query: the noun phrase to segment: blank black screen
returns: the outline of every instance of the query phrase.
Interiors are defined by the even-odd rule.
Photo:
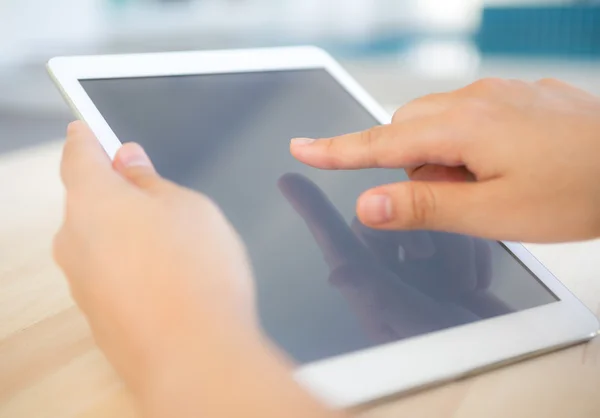
[[[299,164],[288,152],[291,137],[325,137],[369,128],[378,122],[324,70],[291,71],[93,80],[81,81],[84,88],[121,141],[143,144],[162,176],[206,194],[218,203],[241,235],[248,247],[256,278],[261,321],[268,334],[299,363],[306,363],[550,303],[558,300],[500,244],[464,236],[423,231],[409,232],[385,232],[370,230],[355,219],[356,198],[364,191],[379,184],[408,180],[401,170],[321,171]]]

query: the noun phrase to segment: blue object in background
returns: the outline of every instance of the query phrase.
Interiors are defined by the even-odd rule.
[[[484,9],[481,28],[476,37],[476,41],[483,54],[497,54],[559,57],[564,56],[576,56],[582,58],[600,58],[600,4],[583,4],[581,5],[537,7],[492,7]]]

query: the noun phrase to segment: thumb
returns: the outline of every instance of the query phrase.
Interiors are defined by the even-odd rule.
[[[411,181],[382,186],[371,190],[365,193],[359,198],[357,212],[360,220],[367,226],[378,229],[401,230],[433,230],[471,235],[486,236],[502,233],[496,229],[502,226],[490,222],[494,204],[491,198],[494,194],[492,182],[484,183],[452,182],[427,182]]]
[[[123,145],[117,153],[114,160],[113,165],[114,169],[124,177],[131,183],[142,189],[149,189],[155,186],[161,182],[161,178],[156,171],[150,159],[142,147],[136,143],[128,143]]]

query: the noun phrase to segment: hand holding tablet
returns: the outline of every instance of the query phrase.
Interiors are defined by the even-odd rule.
[[[176,185],[160,177],[141,148],[129,143],[118,152],[113,167],[94,136],[84,124],[76,123],[71,126],[64,152],[61,173],[67,192],[67,209],[65,221],[55,240],[55,258],[68,277],[73,295],[90,322],[97,342],[132,392],[140,401],[143,415],[150,417],[197,417],[199,408],[209,416],[233,417],[248,411],[275,411],[279,417],[294,402],[299,416],[335,418],[290,381],[288,361],[263,336],[257,326],[253,279],[243,247],[238,236],[219,210],[206,198]],[[265,406],[259,401],[278,387],[278,397]],[[218,391],[213,388],[231,387],[232,379],[246,391]],[[209,360],[209,366],[199,359]],[[270,416],[265,412],[257,416]]]
[[[92,160],[66,150],[64,172],[70,199],[64,231],[56,241],[63,255],[72,251],[80,256],[59,258],[96,334],[128,345],[128,359],[144,361],[147,350],[174,358],[166,376],[167,385],[153,388],[155,396],[181,396],[193,402],[234,394],[246,413],[267,417],[267,412],[292,410],[303,416],[326,416],[321,408],[288,380],[289,366],[268,341],[272,341],[296,362],[295,379],[332,406],[346,407],[483,370],[493,365],[593,338],[599,329],[597,319],[519,243],[489,241],[430,229],[509,238],[564,239],[596,235],[597,186],[595,157],[596,99],[555,82],[498,89],[499,81],[481,83],[456,93],[420,99],[397,113],[391,126],[389,116],[326,54],[310,48],[54,59],[48,67],[76,114],[86,121],[111,159],[126,141],[140,142],[165,180],[152,173],[161,187],[146,189],[145,177],[136,177],[137,168],[118,177],[96,143]],[[382,224],[371,222],[360,201],[356,221],[356,199],[368,189],[364,196],[392,198],[391,218]],[[331,138],[342,132],[364,133],[292,147],[295,157],[317,168],[386,167],[378,170],[318,170],[298,162],[289,153],[289,137]],[[178,377],[213,376],[202,368],[216,372],[216,378],[199,382],[209,397],[194,397],[195,385],[177,386]],[[250,276],[237,236],[242,237],[254,269],[258,315],[252,311]],[[542,127],[547,115],[580,132],[578,146],[565,146],[567,133],[557,124]],[[129,363],[110,351],[110,341],[104,349],[123,376],[131,381]],[[521,128],[536,140],[527,143],[518,128],[521,113],[529,114]],[[114,293],[110,285],[130,286],[140,294]],[[152,280],[135,272],[148,259]],[[219,309],[221,291],[236,302]],[[191,265],[189,274],[173,277],[181,265]],[[514,221],[501,216],[509,205],[516,217]],[[518,100],[504,100],[503,91],[513,91]],[[165,379],[141,375],[134,376],[142,382]],[[214,416],[228,416],[213,402]],[[122,321],[131,314],[141,321]],[[204,195],[219,204],[222,214]],[[412,183],[398,167],[406,168]]]

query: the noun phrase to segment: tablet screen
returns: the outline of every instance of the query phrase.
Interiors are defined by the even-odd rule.
[[[555,302],[557,298],[501,244],[464,236],[431,232],[384,232],[369,229],[355,219],[356,200],[363,191],[380,184],[408,180],[402,170],[322,171],[299,164],[288,152],[291,137],[327,137],[368,128],[378,123],[325,69],[307,70],[94,80],[82,80],[82,85],[121,141],[142,143],[163,176],[208,195],[217,202],[239,232],[248,248],[256,279],[261,323],[268,334],[299,363],[303,364]]]

